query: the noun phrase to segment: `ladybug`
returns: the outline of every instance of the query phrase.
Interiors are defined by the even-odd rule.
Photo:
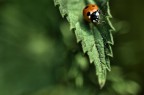
[[[97,23],[98,24],[100,20],[100,11],[97,5],[93,4],[89,4],[83,9],[83,13],[84,19],[88,22]]]

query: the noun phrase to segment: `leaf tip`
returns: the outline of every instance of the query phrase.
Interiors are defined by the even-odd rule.
[[[100,90],[101,89],[104,87],[106,80],[104,79],[99,79]]]

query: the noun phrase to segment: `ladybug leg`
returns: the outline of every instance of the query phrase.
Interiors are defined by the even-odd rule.
[[[102,11],[100,10],[98,10],[99,14],[102,14]]]

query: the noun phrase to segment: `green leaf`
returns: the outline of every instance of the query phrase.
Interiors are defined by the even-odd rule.
[[[114,44],[113,39],[111,32],[115,30],[112,25],[109,19],[113,17],[111,15],[110,13],[109,4],[107,0],[87,0],[87,2],[86,2],[83,0],[54,0],[55,5],[58,5],[61,15],[67,19],[70,25],[70,30],[74,30],[75,35],[78,43],[79,42],[80,42],[82,46],[83,52],[88,54],[90,62],[90,63],[94,63],[96,68],[96,75],[98,76],[98,80],[101,88],[102,87],[103,87],[105,83],[107,70],[111,70],[110,66],[110,62],[109,57],[112,57],[113,55],[112,51],[111,46],[112,45]],[[85,23],[83,20],[82,9],[89,3],[94,3],[98,4],[99,7],[103,14],[101,15],[101,19],[104,23],[97,25]]]

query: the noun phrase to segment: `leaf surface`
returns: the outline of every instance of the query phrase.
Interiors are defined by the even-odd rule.
[[[113,56],[111,46],[112,45],[114,44],[113,39],[111,32],[112,31],[114,31],[114,29],[109,19],[110,18],[112,17],[110,13],[108,1],[106,0],[87,0],[87,2],[86,2],[83,0],[54,0],[55,5],[58,5],[61,15],[67,19],[70,25],[70,29],[75,31],[74,32],[78,43],[79,42],[80,42],[82,46],[83,52],[88,54],[90,62],[95,64],[96,72],[97,77],[98,75],[98,80],[101,88],[102,87],[103,87],[105,83],[106,79],[106,74],[108,69],[110,72],[110,62],[109,57],[111,57]],[[98,4],[100,9],[104,14],[101,15],[102,19],[101,19],[104,23],[97,25],[95,25],[84,22],[82,13],[83,9],[88,3],[89,2],[90,4],[90,2]]]

